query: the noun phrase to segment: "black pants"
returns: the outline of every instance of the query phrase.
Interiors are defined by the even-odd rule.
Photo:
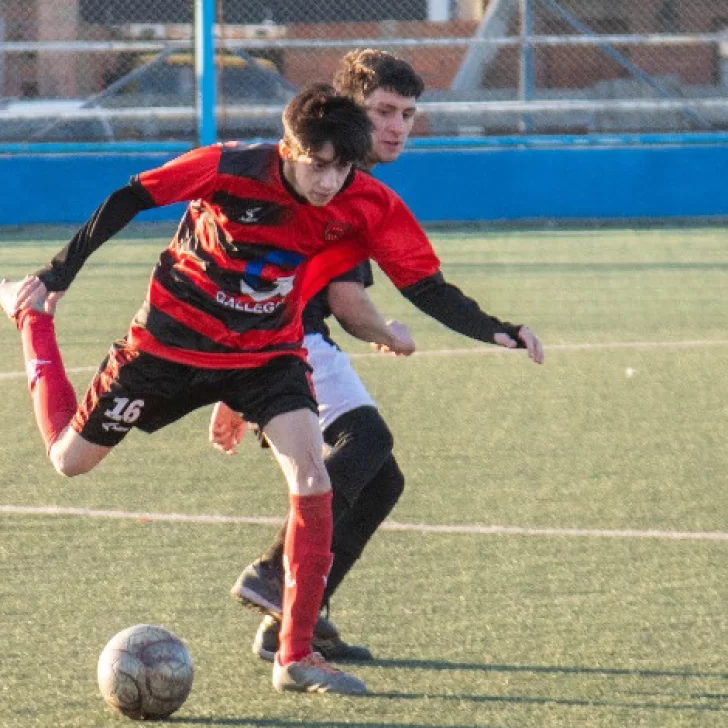
[[[324,432],[324,440],[329,446],[326,464],[333,490],[333,514],[334,528],[332,542],[333,561],[323,600],[328,600],[361,555],[367,543],[395,506],[404,489],[404,478],[392,453],[393,439],[390,431],[377,409],[371,406],[365,406],[347,412],[332,423]],[[282,563],[286,525],[284,524],[271,547],[260,559],[282,571]]]

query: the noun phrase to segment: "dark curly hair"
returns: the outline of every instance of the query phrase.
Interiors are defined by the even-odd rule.
[[[333,84],[337,93],[351,98],[362,105],[366,98],[378,88],[392,91],[402,96],[418,98],[424,92],[424,82],[408,62],[385,51],[373,49],[357,49],[346,54],[339,63],[334,75]]]
[[[331,142],[334,148],[337,160],[345,164],[351,163],[358,164],[363,163],[370,153],[372,144],[371,138],[372,124],[363,108],[352,99],[337,94],[330,84],[317,83],[307,87],[296,95],[285,107],[282,118],[284,129],[283,141],[295,152],[311,153],[319,151],[326,143]]]

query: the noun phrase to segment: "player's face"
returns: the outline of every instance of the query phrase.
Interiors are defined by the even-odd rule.
[[[372,140],[373,144],[370,160],[372,165],[379,163],[386,163],[395,161],[402,151],[414,124],[416,109],[416,98],[402,96],[395,92],[382,88],[378,88],[367,97],[364,105],[368,115],[373,124]]]
[[[351,171],[352,167],[351,163],[344,164],[336,158],[335,151],[331,142],[327,142],[319,151],[309,154],[299,154],[284,162],[284,175],[296,192],[314,206],[323,206],[329,203],[340,190]]]

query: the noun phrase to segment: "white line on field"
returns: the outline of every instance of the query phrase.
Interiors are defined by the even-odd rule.
[[[25,378],[27,376],[25,371],[11,371],[9,372],[0,372],[0,380],[8,379]],[[82,367],[66,368],[66,373],[81,373],[94,371],[99,367],[95,366],[86,366]]]
[[[601,350],[636,349],[646,350],[653,349],[674,349],[719,347],[728,346],[728,340],[685,340],[681,341],[663,341],[605,342],[562,344],[549,345],[545,347],[546,351],[578,351]],[[513,353],[513,350],[497,346],[477,347],[418,351],[413,356],[418,357],[443,356],[488,355]],[[353,359],[361,359],[368,358],[386,360],[393,358],[376,352],[353,353],[348,356]],[[23,371],[0,372],[0,380],[25,378],[27,374]],[[67,373],[85,373],[95,371],[97,366],[86,366],[82,367],[67,368]]]
[[[655,349],[673,349],[719,347],[728,346],[728,340],[684,340],[682,341],[656,341],[614,342],[570,343],[549,345],[544,347],[546,351],[578,351],[601,350],[636,349],[646,350]],[[512,354],[514,350],[492,345],[487,347],[477,347],[420,351],[416,352],[413,356],[450,356],[500,354]],[[351,354],[350,358],[359,358],[382,357],[380,353],[373,352],[371,353]]]
[[[383,530],[428,533],[541,536],[581,537],[709,541],[728,541],[728,532],[688,532],[628,529],[592,529],[472,525],[436,525],[387,521],[380,526]],[[67,516],[147,521],[213,524],[239,524],[280,526],[281,518],[265,517],[143,512],[52,506],[30,506],[0,505],[0,513],[20,515]]]

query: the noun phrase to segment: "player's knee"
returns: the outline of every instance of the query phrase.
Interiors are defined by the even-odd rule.
[[[299,485],[304,487],[300,492],[321,493],[329,491],[331,487],[329,476],[322,458],[318,458],[315,461],[311,459],[300,469],[298,479]]]
[[[405,487],[405,478],[394,458],[392,458],[392,466],[390,470],[389,485],[389,490],[393,502],[396,503],[402,495]]]
[[[51,463],[58,474],[65,477],[74,477],[86,473],[91,468],[84,468],[83,465],[68,458],[62,455],[55,456],[51,455]]]
[[[392,455],[393,439],[390,430],[375,407],[361,407],[344,414],[328,427],[324,433],[324,439],[330,447],[326,460],[326,464],[333,488],[344,496],[350,505],[357,500],[362,490],[376,475]]]
[[[331,489],[330,478],[323,459],[318,449],[312,446],[309,450],[301,453],[295,458],[284,464],[283,470],[288,484],[289,491],[300,495],[324,493]]]
[[[70,450],[59,447],[52,447],[49,453],[49,457],[52,464],[57,473],[65,477],[73,477],[87,473],[96,465],[96,461],[91,461],[87,458],[80,457]]]
[[[369,487],[376,496],[376,500],[387,513],[392,510],[404,492],[405,479],[393,455],[387,459],[387,460],[369,486]]]
[[[368,457],[380,457],[384,459],[391,453],[393,446],[393,436],[382,416],[375,407],[363,406],[345,413],[335,420],[325,431],[324,437],[328,445],[335,450],[346,450],[350,457],[361,456],[364,460]]]

